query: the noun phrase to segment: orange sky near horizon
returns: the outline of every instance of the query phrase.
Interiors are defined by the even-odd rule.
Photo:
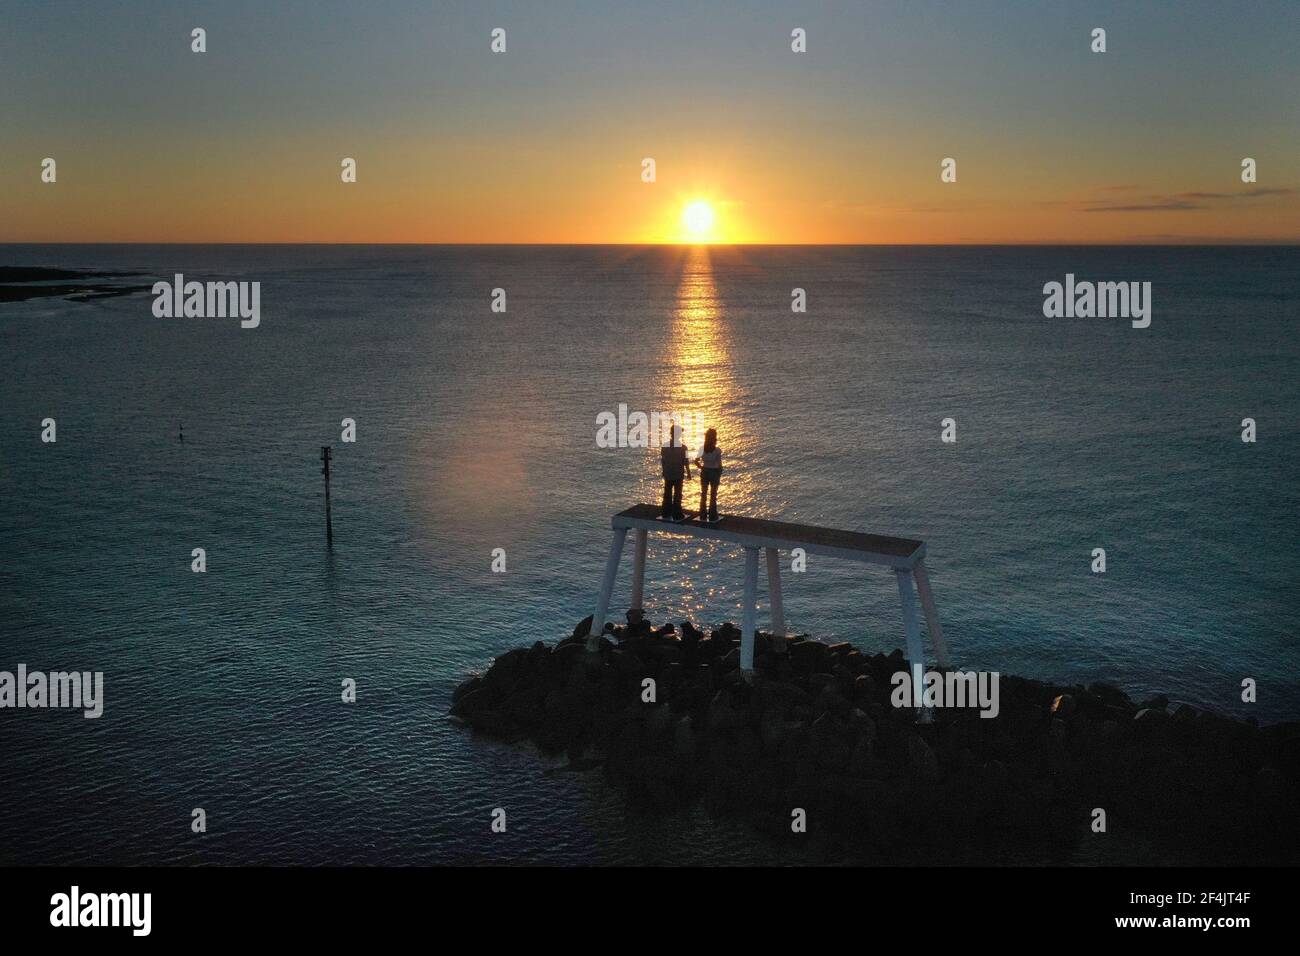
[[[687,204],[705,200],[713,210],[715,242],[780,244],[1300,242],[1300,109],[1282,3],[1237,11],[1192,2],[1177,19],[1117,4],[1105,14],[1113,48],[1102,56],[1088,51],[1089,17],[1066,6],[1005,0],[1006,17],[988,17],[966,5],[834,9],[807,14],[808,53],[792,53],[785,8],[760,2],[753,10],[680,8],[653,18],[635,4],[596,5],[551,18],[531,5],[503,2],[489,13],[402,3],[376,10],[286,1],[282,7],[203,11],[212,41],[203,55],[188,49],[193,9],[158,3],[148,19],[121,17],[93,3],[71,18],[34,3],[17,5],[0,40],[0,81],[21,94],[0,105],[0,242],[652,243],[694,241],[681,220]],[[487,48],[493,16],[510,25],[512,47],[498,57]],[[1240,164],[1247,155],[1258,162],[1258,182],[1243,183]],[[957,159],[957,182],[940,182],[940,161]],[[357,182],[340,181],[342,158],[357,159]],[[43,158],[57,160],[57,183],[41,182]],[[642,158],[656,160],[656,182],[641,182]]]
[[[708,238],[716,242],[789,244],[1030,243],[1300,241],[1300,194],[1234,182],[1234,162],[1225,155],[1217,189],[1206,188],[1211,175],[1183,173],[1172,183],[1086,186],[1097,178],[1080,170],[1078,186],[1060,192],[1022,172],[1023,186],[1009,187],[997,157],[972,148],[958,158],[958,182],[940,183],[938,157],[915,158],[911,165],[890,159],[853,169],[841,156],[801,164],[793,157],[749,158],[733,150],[698,143],[656,151],[656,182],[642,183],[640,156],[546,154],[539,151],[465,147],[440,152],[398,149],[371,156],[357,150],[358,182],[339,182],[339,152],[296,145],[277,154],[255,157],[201,147],[198,160],[175,146],[146,154],[99,154],[93,164],[59,149],[56,184],[39,182],[40,156],[31,153],[22,176],[9,164],[0,177],[8,207],[0,229],[1,242],[644,243],[697,241],[681,221],[687,204],[707,201],[717,220]]]

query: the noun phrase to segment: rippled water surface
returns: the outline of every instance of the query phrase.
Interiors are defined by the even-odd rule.
[[[924,539],[949,646],[959,664],[1063,681],[1098,681],[1271,720],[1300,714],[1296,592],[1300,250],[1260,248],[801,248],[0,246],[0,264],[140,270],[154,277],[261,281],[262,326],[242,331],[233,319],[155,319],[150,296],[0,305],[0,668],[103,670],[105,716],[30,710],[0,712],[2,860],[29,862],[781,862],[791,851],[701,813],[653,819],[629,812],[596,774],[546,773],[551,764],[528,750],[476,741],[445,718],[454,686],[509,646],[562,637],[592,608],[614,511],[658,494],[653,451],[596,448],[596,416],[619,407],[696,413],[718,428],[726,462],[721,509]],[[891,574],[815,557],[784,585],[789,626],[879,651],[900,645],[902,628]],[[655,619],[738,620],[742,562],[733,550],[652,540],[645,603]],[[1145,331],[1120,320],[1044,319],[1041,286],[1065,276],[1152,281],[1155,319]],[[324,547],[319,447],[334,445],[334,549]],[[1259,703],[1249,711],[1239,698],[1242,677],[1259,680]],[[490,810],[508,808],[508,835],[489,833]],[[192,808],[208,811],[208,835],[190,834]],[[1108,573],[1089,573],[1092,548],[1107,549]],[[957,419],[957,444],[939,442],[940,420]],[[357,680],[357,704],[340,704],[340,680]],[[342,418],[357,420],[357,443],[339,443]],[[1240,442],[1242,418],[1258,421],[1259,442]],[[44,417],[57,419],[57,444],[39,442]],[[794,287],[808,291],[808,314],[790,312]],[[189,571],[195,547],[207,549],[207,574]],[[495,547],[507,550],[507,574],[489,571]],[[506,314],[489,310],[495,287],[508,290]],[[615,599],[626,604],[628,560]]]

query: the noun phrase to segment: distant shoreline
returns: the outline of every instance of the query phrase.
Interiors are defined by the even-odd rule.
[[[128,295],[148,291],[149,286],[125,286],[89,280],[99,280],[141,276],[140,272],[89,271],[42,267],[18,267],[0,266],[0,303],[27,301],[33,299],[66,297],[71,302]]]

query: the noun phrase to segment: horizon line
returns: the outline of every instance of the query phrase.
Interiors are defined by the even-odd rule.
[[[106,245],[113,246],[323,246],[358,247],[401,246],[480,247],[617,247],[644,248],[717,247],[721,248],[754,247],[858,248],[867,247],[893,248],[1028,247],[1069,247],[1086,246],[1109,247],[1155,247],[1300,246],[1300,238],[1277,238],[1210,239],[1206,238],[1107,241],[1089,240],[978,241],[942,242],[824,242],[664,242],[660,241],[628,242],[442,242],[435,241],[399,242],[253,241],[223,240],[0,240],[0,247],[17,246]]]

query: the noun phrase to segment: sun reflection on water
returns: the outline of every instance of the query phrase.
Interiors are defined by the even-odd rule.
[[[719,292],[709,246],[691,246],[685,253],[666,347],[664,384],[658,397],[658,409],[687,416],[684,437],[692,463],[701,452],[706,429],[715,427],[723,454],[723,476],[717,497],[720,513],[761,514],[765,510],[757,506],[756,485],[750,467],[754,438],[741,411],[746,404],[736,379],[725,304]],[[736,604],[739,594],[727,581],[732,549],[676,536],[650,544],[656,551],[655,566],[670,569],[669,594],[663,594],[664,603],[698,620],[707,604],[712,625],[728,614],[718,603]],[[692,465],[693,480],[683,486],[683,508],[698,510],[701,487],[698,470]],[[656,466],[647,479],[643,500],[659,502],[663,490],[657,467],[658,449],[652,449]]]

